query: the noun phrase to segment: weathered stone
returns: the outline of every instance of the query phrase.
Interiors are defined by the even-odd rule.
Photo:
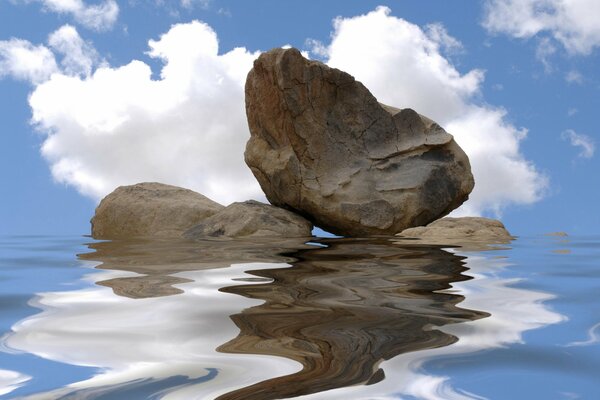
[[[177,237],[191,227],[221,210],[223,206],[194,191],[160,183],[139,183],[134,185],[118,187],[101,201],[91,221],[93,237],[99,239],[108,239],[134,237]]]
[[[370,92],[350,75],[315,61],[306,60],[296,49],[275,49],[261,55],[255,62],[246,82],[246,109],[251,135],[245,151],[245,159],[272,204],[298,212],[326,230],[343,235],[395,234],[409,227],[426,224],[447,214],[465,201],[474,184],[467,157],[450,135],[434,122],[410,109],[398,109],[380,104]]]
[[[191,238],[216,237],[259,237],[263,236],[282,237],[311,237],[312,224],[304,218],[284,209],[251,200],[250,201],[234,203],[185,232],[184,237]]]
[[[436,244],[459,245],[463,247],[480,247],[485,244],[504,244],[509,243],[514,239],[506,229],[502,222],[493,219],[478,217],[470,217],[452,218],[448,217],[436,221],[426,226],[406,229],[397,235],[406,238],[417,238],[422,242],[428,244]]]

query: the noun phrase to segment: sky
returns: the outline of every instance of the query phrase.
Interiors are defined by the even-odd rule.
[[[515,236],[561,231],[579,235],[595,235],[600,218],[595,205],[600,203],[599,166],[596,150],[599,132],[594,119],[600,107],[600,3],[595,0],[522,0],[340,1],[146,0],[7,0],[0,2],[0,226],[0,235],[89,234],[89,221],[99,200],[118,186],[146,181],[157,181],[190,188],[224,204],[253,198],[265,201],[264,195],[243,161],[243,150],[249,134],[245,116],[243,86],[254,59],[263,51],[282,46],[294,46],[310,57],[347,72],[366,85],[380,102],[400,108],[410,107],[436,121],[452,134],[471,160],[476,186],[468,202],[454,212],[454,216],[477,215],[500,218]]]

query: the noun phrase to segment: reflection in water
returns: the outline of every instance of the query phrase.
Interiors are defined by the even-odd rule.
[[[401,247],[386,239],[335,239],[321,241],[326,247],[298,251],[295,255],[299,260],[290,268],[249,271],[252,275],[272,279],[273,283],[227,287],[220,290],[266,301],[262,305],[247,309],[231,317],[241,332],[239,336],[220,347],[220,352],[264,354],[288,357],[301,363],[304,367],[300,372],[266,381],[223,395],[219,399],[270,399],[287,398],[350,385],[376,383],[384,378],[384,373],[378,366],[379,362],[407,352],[450,345],[456,341],[456,337],[436,329],[437,326],[485,317],[486,313],[462,309],[455,305],[463,300],[462,296],[437,292],[451,287],[450,283],[469,279],[461,274],[465,269],[460,257],[435,247]]]
[[[283,254],[309,247],[299,237],[291,239],[265,240],[202,240],[196,241],[160,239],[149,240],[137,239],[93,243],[88,246],[96,252],[78,255],[82,259],[102,262],[98,267],[105,270],[129,271],[140,275],[115,278],[96,282],[98,284],[112,288],[115,294],[132,298],[159,297],[183,293],[173,285],[190,282],[188,279],[172,276],[177,273],[228,267],[233,264],[262,262],[269,263],[280,263],[294,261]]]
[[[476,308],[487,311],[491,316],[482,319],[443,326],[439,329],[458,338],[457,342],[449,346],[434,348],[406,354],[383,362],[382,367],[388,372],[387,379],[378,385],[377,396],[373,396],[368,387],[343,388],[306,397],[306,399],[331,400],[363,399],[394,400],[407,396],[411,398],[433,400],[478,400],[484,397],[453,387],[453,383],[448,376],[438,376],[425,373],[423,366],[429,360],[452,358],[458,360],[453,367],[459,370],[461,358],[470,353],[507,347],[511,345],[524,343],[523,333],[535,329],[563,321],[564,317],[548,308],[544,303],[554,298],[551,294],[517,287],[519,280],[514,278],[502,278],[502,271],[509,265],[506,259],[499,257],[490,257],[483,253],[476,254],[456,252],[467,257],[464,261],[472,280],[454,283],[450,292],[464,294],[464,300],[460,305],[464,308]],[[488,361],[489,365],[478,365],[473,373],[491,374],[485,370],[492,370],[497,360],[490,356]]]
[[[65,363],[99,368],[93,377],[55,390],[25,397],[29,399],[115,399],[127,392],[129,398],[202,399],[272,399],[314,394],[315,398],[396,398],[395,392],[422,398],[437,398],[426,393],[439,391],[442,380],[415,372],[427,353],[465,352],[517,342],[522,332],[560,319],[540,303],[550,296],[509,286],[494,275],[494,263],[482,256],[467,258],[439,248],[397,243],[384,239],[320,239],[318,243],[306,244],[299,240],[240,241],[236,240],[202,241],[120,241],[95,243],[89,246],[96,252],[81,255],[81,259],[99,261],[101,270],[88,275],[89,287],[72,291],[41,293],[32,303],[43,311],[17,323],[3,340],[4,346]],[[419,393],[409,382],[419,382]],[[512,303],[520,305],[515,313]],[[347,386],[378,383],[371,386]]]

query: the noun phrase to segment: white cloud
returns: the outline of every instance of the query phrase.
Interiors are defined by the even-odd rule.
[[[577,157],[586,158],[590,158],[594,156],[595,150],[595,145],[594,140],[590,137],[586,135],[576,133],[573,129],[568,129],[561,134],[562,140],[568,140],[572,146],[580,148],[580,152]]]
[[[220,15],[227,17],[232,17],[232,15],[231,11],[227,8],[220,8],[217,10],[217,14]]]
[[[548,38],[542,38],[538,43],[535,54],[537,59],[543,64],[546,73],[551,73],[554,69],[550,60],[552,56],[557,52],[556,48],[552,41]]]
[[[327,58],[329,54],[327,46],[320,41],[315,39],[310,38],[305,40],[305,47],[309,48],[309,54],[320,59]]]
[[[565,75],[565,79],[568,83],[575,84],[582,84],[584,79],[582,75],[579,71],[575,70],[571,70]]]
[[[42,45],[35,45],[25,40],[13,38],[5,41],[0,41],[0,78],[9,76],[15,79],[28,81],[34,84],[40,83],[48,79],[54,73],[58,71],[58,67],[53,54],[48,48]]]
[[[243,160],[244,147],[249,136],[245,113],[243,88],[247,73],[257,55],[240,47],[219,56],[216,34],[208,25],[198,22],[174,26],[157,41],[150,41],[148,56],[164,61],[159,80],[152,80],[150,67],[143,62],[135,60],[121,67],[100,67],[88,78],[58,74],[36,88],[30,97],[34,124],[47,135],[41,153],[49,161],[54,179],[74,186],[83,194],[99,199],[120,185],[144,181],[159,181],[191,188],[223,203],[250,198],[263,198],[262,192]]]
[[[201,8],[204,9],[208,9],[210,5],[212,0],[180,0],[180,3],[182,7],[190,9],[197,5]]]
[[[83,0],[19,0],[23,2],[31,2],[33,1],[41,3],[46,10],[61,14],[68,14],[72,16],[76,22],[88,28],[100,31],[108,30],[113,26],[117,19],[119,12],[118,3],[114,0],[104,0],[98,4],[90,5],[86,4]]]
[[[567,114],[569,117],[573,116],[579,112],[580,111],[576,108],[572,107],[567,110]]]
[[[25,40],[15,38],[5,41],[0,41],[0,78],[8,76],[18,80],[24,80],[37,85],[49,80],[52,74],[59,73],[70,75],[88,76],[92,70],[100,61],[98,54],[92,45],[81,38],[75,28],[69,25],[64,25],[56,31],[50,34],[48,40],[48,46],[42,45],[35,45]],[[62,55],[62,59],[59,66],[53,51]]]
[[[252,198],[265,198],[243,159],[243,151],[249,134],[245,114],[243,87],[246,75],[258,55],[240,47],[220,56],[216,34],[208,25],[198,22],[174,26],[157,41],[150,41],[149,56],[164,61],[159,80],[153,80],[150,67],[137,59],[121,67],[102,66],[89,75],[72,76],[88,64],[82,62],[39,85],[30,96],[34,124],[47,135],[41,150],[56,180],[74,186],[83,194],[98,200],[119,185],[145,181],[158,181],[191,188],[223,203]],[[478,103],[484,72],[475,70],[462,74],[439,52],[453,41],[447,33],[436,35],[404,20],[390,16],[388,8],[379,8],[369,14],[353,18],[337,19],[331,44],[322,48],[330,64],[348,71],[366,84],[380,101],[397,107],[410,107],[433,118],[452,132],[470,157],[477,185],[469,201],[461,209],[461,213],[478,214],[488,210],[498,212],[508,204],[529,204],[539,199],[547,181],[519,152],[519,145],[527,130],[516,128],[505,120],[506,111],[500,108]]]
[[[505,120],[506,110],[478,102],[484,75],[479,69],[462,74],[445,58],[440,54],[440,50],[449,43],[449,39],[442,36],[437,37],[413,24],[390,15],[390,10],[381,6],[373,12],[357,17],[336,19],[332,41],[327,50],[330,65],[347,71],[363,82],[382,103],[402,108],[409,107],[434,119],[454,135],[457,141],[469,156],[476,182],[475,188],[468,201],[455,214],[480,214],[488,209],[498,214],[508,204],[530,204],[540,199],[548,181],[520,152],[519,146],[528,131],[515,127]]]
[[[483,26],[492,33],[503,33],[514,37],[527,39],[537,35],[547,36],[562,44],[568,53],[587,55],[600,45],[600,25],[598,18],[600,14],[600,2],[596,0],[486,0]]]
[[[461,53],[464,49],[463,44],[455,38],[449,35],[443,24],[439,23],[435,23],[429,24],[425,27],[425,32],[432,42],[440,44],[441,49],[450,54],[455,53]]]
[[[61,62],[63,72],[69,75],[78,75],[87,76],[91,74],[93,68],[99,61],[99,56],[93,46],[89,43],[84,41],[79,35],[76,29],[69,25],[64,25],[49,36],[48,42],[51,48],[64,56]]]

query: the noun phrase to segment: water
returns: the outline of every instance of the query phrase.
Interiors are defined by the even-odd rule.
[[[315,399],[600,399],[600,237],[540,237],[520,238],[507,246],[491,248],[447,248],[386,239],[316,239],[307,243],[298,240],[242,241],[128,241],[100,242],[84,237],[0,237],[0,399],[262,399],[294,398]]]

